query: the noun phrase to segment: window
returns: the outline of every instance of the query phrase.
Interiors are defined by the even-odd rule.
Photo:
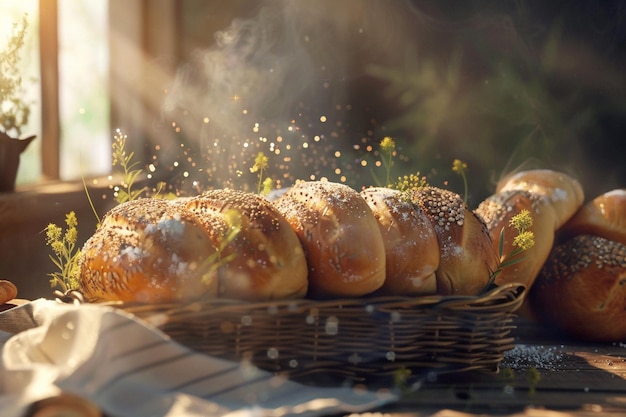
[[[71,0],[20,0],[3,2],[1,6],[0,23],[1,48],[9,36],[14,23],[19,22],[25,15],[28,23],[20,64],[23,79],[22,84],[25,100],[31,104],[31,114],[27,125],[23,128],[22,136],[36,135],[37,139],[30,145],[22,155],[17,181],[18,185],[36,183],[43,177],[53,180],[73,180],[81,177],[105,174],[110,170],[110,126],[108,89],[108,0],[75,1]],[[42,100],[42,88],[45,76],[49,84]],[[48,119],[49,127],[42,127],[43,117]],[[58,126],[58,133],[50,130],[50,126]],[[41,56],[39,48],[47,48]]]
[[[58,16],[59,96],[60,140],[60,179],[67,180],[79,178],[83,175],[101,175],[109,172],[111,164],[110,159],[110,133],[108,83],[109,58],[108,51],[108,0],[77,1],[73,0],[58,0]]]

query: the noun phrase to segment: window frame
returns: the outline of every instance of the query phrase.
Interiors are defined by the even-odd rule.
[[[152,136],[149,126],[148,114],[153,114],[155,109],[149,107],[150,96],[156,93],[147,86],[138,85],[137,80],[144,80],[147,72],[154,70],[153,60],[160,56],[170,56],[175,63],[180,55],[178,36],[180,2],[173,0],[108,0],[109,35],[107,40],[109,47],[109,127],[111,140],[116,129],[122,129],[129,138],[129,147],[139,161],[148,163],[143,144]],[[61,181],[61,129],[59,93],[59,73],[58,0],[38,0],[39,26],[39,46],[41,93],[40,160],[42,177],[38,183],[20,185],[17,190],[36,187],[43,184]],[[160,63],[166,66],[163,70],[163,78],[174,71],[174,64]]]
[[[54,180],[60,180],[60,120],[59,95],[58,35],[58,0],[39,0],[39,44],[41,87],[41,169],[43,179]]]

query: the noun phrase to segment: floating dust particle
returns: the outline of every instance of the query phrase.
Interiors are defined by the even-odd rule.
[[[548,347],[546,346],[516,345],[514,348],[506,352],[500,366],[502,368],[510,368],[516,370],[525,370],[529,368],[533,368],[545,370],[557,370],[559,365],[562,361],[564,355],[557,346],[552,346]]]
[[[180,150],[166,142],[152,147],[150,189],[156,189],[156,184],[166,184],[166,191],[182,196],[194,195],[205,190],[228,187],[251,191],[257,188],[258,177],[254,175],[239,175],[247,172],[259,151],[273,156],[263,176],[281,182],[281,186],[288,186],[302,179],[318,179],[325,178],[330,181],[345,183],[356,188],[373,183],[371,172],[379,139],[376,133],[380,125],[374,117],[364,117],[349,103],[328,103],[327,108],[316,108],[316,103],[301,102],[297,103],[292,115],[287,115],[282,119],[265,119],[259,110],[246,108],[235,113],[227,115],[228,125],[215,114],[200,114],[196,123],[189,112],[182,112],[179,120],[170,122],[169,133],[173,141],[180,145]],[[409,161],[405,156],[398,154],[397,161]],[[201,126],[200,131],[191,131],[188,126]]]

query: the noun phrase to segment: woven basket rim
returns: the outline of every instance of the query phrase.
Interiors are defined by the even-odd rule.
[[[478,295],[434,295],[412,296],[380,296],[326,299],[322,300],[306,298],[282,299],[259,301],[250,301],[226,298],[215,298],[202,300],[182,302],[163,302],[151,303],[112,301],[108,302],[98,302],[97,304],[116,307],[129,312],[142,313],[186,310],[195,310],[209,305],[214,310],[221,307],[226,308],[257,309],[263,308],[282,307],[293,308],[297,306],[305,308],[340,306],[346,307],[374,305],[378,308],[429,308],[441,310],[464,311],[474,311],[483,310],[508,312],[513,313],[520,307],[525,295],[527,288],[523,283],[506,283]]]

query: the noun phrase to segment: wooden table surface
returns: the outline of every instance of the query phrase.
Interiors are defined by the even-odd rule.
[[[523,319],[517,319],[516,347],[507,353],[498,374],[489,374],[478,372],[442,375],[420,382],[415,389],[405,395],[400,402],[385,407],[374,412],[395,417],[406,416],[420,417],[424,416],[453,417],[478,416],[582,416],[626,415],[626,343],[592,344],[573,340]]]

